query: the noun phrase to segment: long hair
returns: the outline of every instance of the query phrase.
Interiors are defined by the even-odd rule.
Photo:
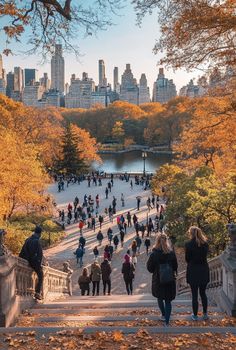
[[[88,274],[88,269],[87,268],[83,268],[83,270],[82,275],[86,277],[87,277],[89,273]]]
[[[205,236],[200,228],[196,226],[191,226],[188,231],[191,239],[195,239],[196,242],[198,246],[199,247],[205,243],[206,243],[207,239],[206,236]]]
[[[160,249],[166,254],[171,252],[172,250],[168,237],[165,233],[158,233],[154,247],[156,249]]]

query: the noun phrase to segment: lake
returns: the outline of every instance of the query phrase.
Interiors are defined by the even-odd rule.
[[[94,169],[102,171],[109,173],[124,172],[138,172],[142,173],[144,166],[144,162],[142,158],[142,151],[132,151],[130,152],[122,153],[104,154],[100,154],[100,155],[104,163],[100,165],[96,164],[93,165]],[[172,155],[168,154],[157,153],[147,153],[147,157],[145,163],[146,172],[154,173],[156,169],[157,169],[162,165],[166,163],[170,163],[172,159]]]

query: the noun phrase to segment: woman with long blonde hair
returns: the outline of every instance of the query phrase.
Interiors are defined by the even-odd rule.
[[[192,294],[192,310],[193,308],[192,320],[197,321],[198,319],[198,292],[201,298],[203,309],[203,320],[207,320],[208,316],[207,312],[208,302],[206,294],[206,288],[209,281],[209,268],[207,260],[207,257],[209,249],[206,236],[205,236],[200,228],[196,226],[191,226],[188,231],[190,239],[185,246],[185,257],[187,264],[187,276],[186,274],[187,281],[190,285]]]
[[[165,321],[165,325],[168,326],[170,318],[172,306],[171,301],[175,299],[176,295],[176,286],[175,275],[177,274],[177,270],[178,266],[176,256],[174,251],[173,251],[167,235],[163,233],[158,233],[154,247],[152,252],[148,260],[147,264],[147,268],[150,273],[152,273],[152,292],[153,296],[157,298],[158,304],[162,315],[161,320]]]

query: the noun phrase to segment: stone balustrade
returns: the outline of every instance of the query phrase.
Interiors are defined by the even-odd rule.
[[[33,298],[37,276],[29,266],[27,261],[18,257],[16,257],[10,254],[0,256],[0,327],[7,327],[13,323],[18,315],[24,310],[32,306],[35,302],[34,298]],[[54,298],[64,294],[72,295],[71,276],[72,275],[52,268],[48,266],[43,266],[43,273],[44,277],[43,290],[42,292],[44,300]]]

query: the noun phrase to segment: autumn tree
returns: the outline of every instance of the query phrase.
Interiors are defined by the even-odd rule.
[[[45,55],[53,50],[54,44],[60,40],[66,49],[71,50],[77,53],[79,48],[71,44],[71,40],[78,37],[78,33],[85,35],[91,35],[95,33],[99,30],[105,30],[112,24],[111,19],[111,14],[114,14],[116,10],[120,8],[121,0],[116,1],[112,0],[93,1],[87,2],[68,0],[61,1],[57,0],[32,0],[28,1],[12,0],[3,0],[0,4],[0,15],[3,19],[3,25],[0,29],[5,35],[7,47],[4,51],[5,55],[11,53],[11,44],[13,40],[20,41],[24,35],[26,31],[31,45],[31,54],[39,50]]]
[[[119,143],[123,143],[123,141],[125,133],[123,126],[123,122],[120,121],[116,121],[112,129],[112,134],[113,138],[119,142]]]
[[[224,0],[220,1],[210,0],[194,0],[190,1],[182,0],[132,0],[137,14],[138,21],[140,24],[144,16],[157,11],[160,25],[161,37],[156,43],[153,52],[165,54],[159,63],[176,68],[184,67],[189,68],[195,68],[207,63],[213,66],[217,65],[226,66],[236,66],[236,44],[235,40],[236,28],[236,5],[235,0]]]
[[[81,151],[78,147],[78,136],[75,132],[73,128],[72,124],[68,123],[65,128],[63,137],[62,138],[62,144],[61,157],[58,161],[58,165],[59,169],[69,175],[74,174],[79,174],[86,170],[86,166],[84,162],[82,158],[81,160]]]
[[[208,97],[189,100],[186,103],[186,109],[191,110],[192,116],[190,121],[184,125],[183,131],[179,139],[178,143],[176,143],[174,149],[178,153],[179,164],[190,169],[196,169],[201,166],[205,165],[210,167],[215,170],[217,174],[222,176],[227,173],[227,171],[236,169],[236,145],[235,141],[236,137],[236,113],[235,100],[233,96],[228,96],[226,97]]]
[[[0,127],[0,157],[1,161],[0,184],[0,220],[9,220],[14,213],[18,211],[25,212],[29,210],[39,210],[47,204],[46,197],[44,194],[45,186],[48,180],[42,164],[38,159],[38,149],[32,144],[27,143],[15,132]]]

